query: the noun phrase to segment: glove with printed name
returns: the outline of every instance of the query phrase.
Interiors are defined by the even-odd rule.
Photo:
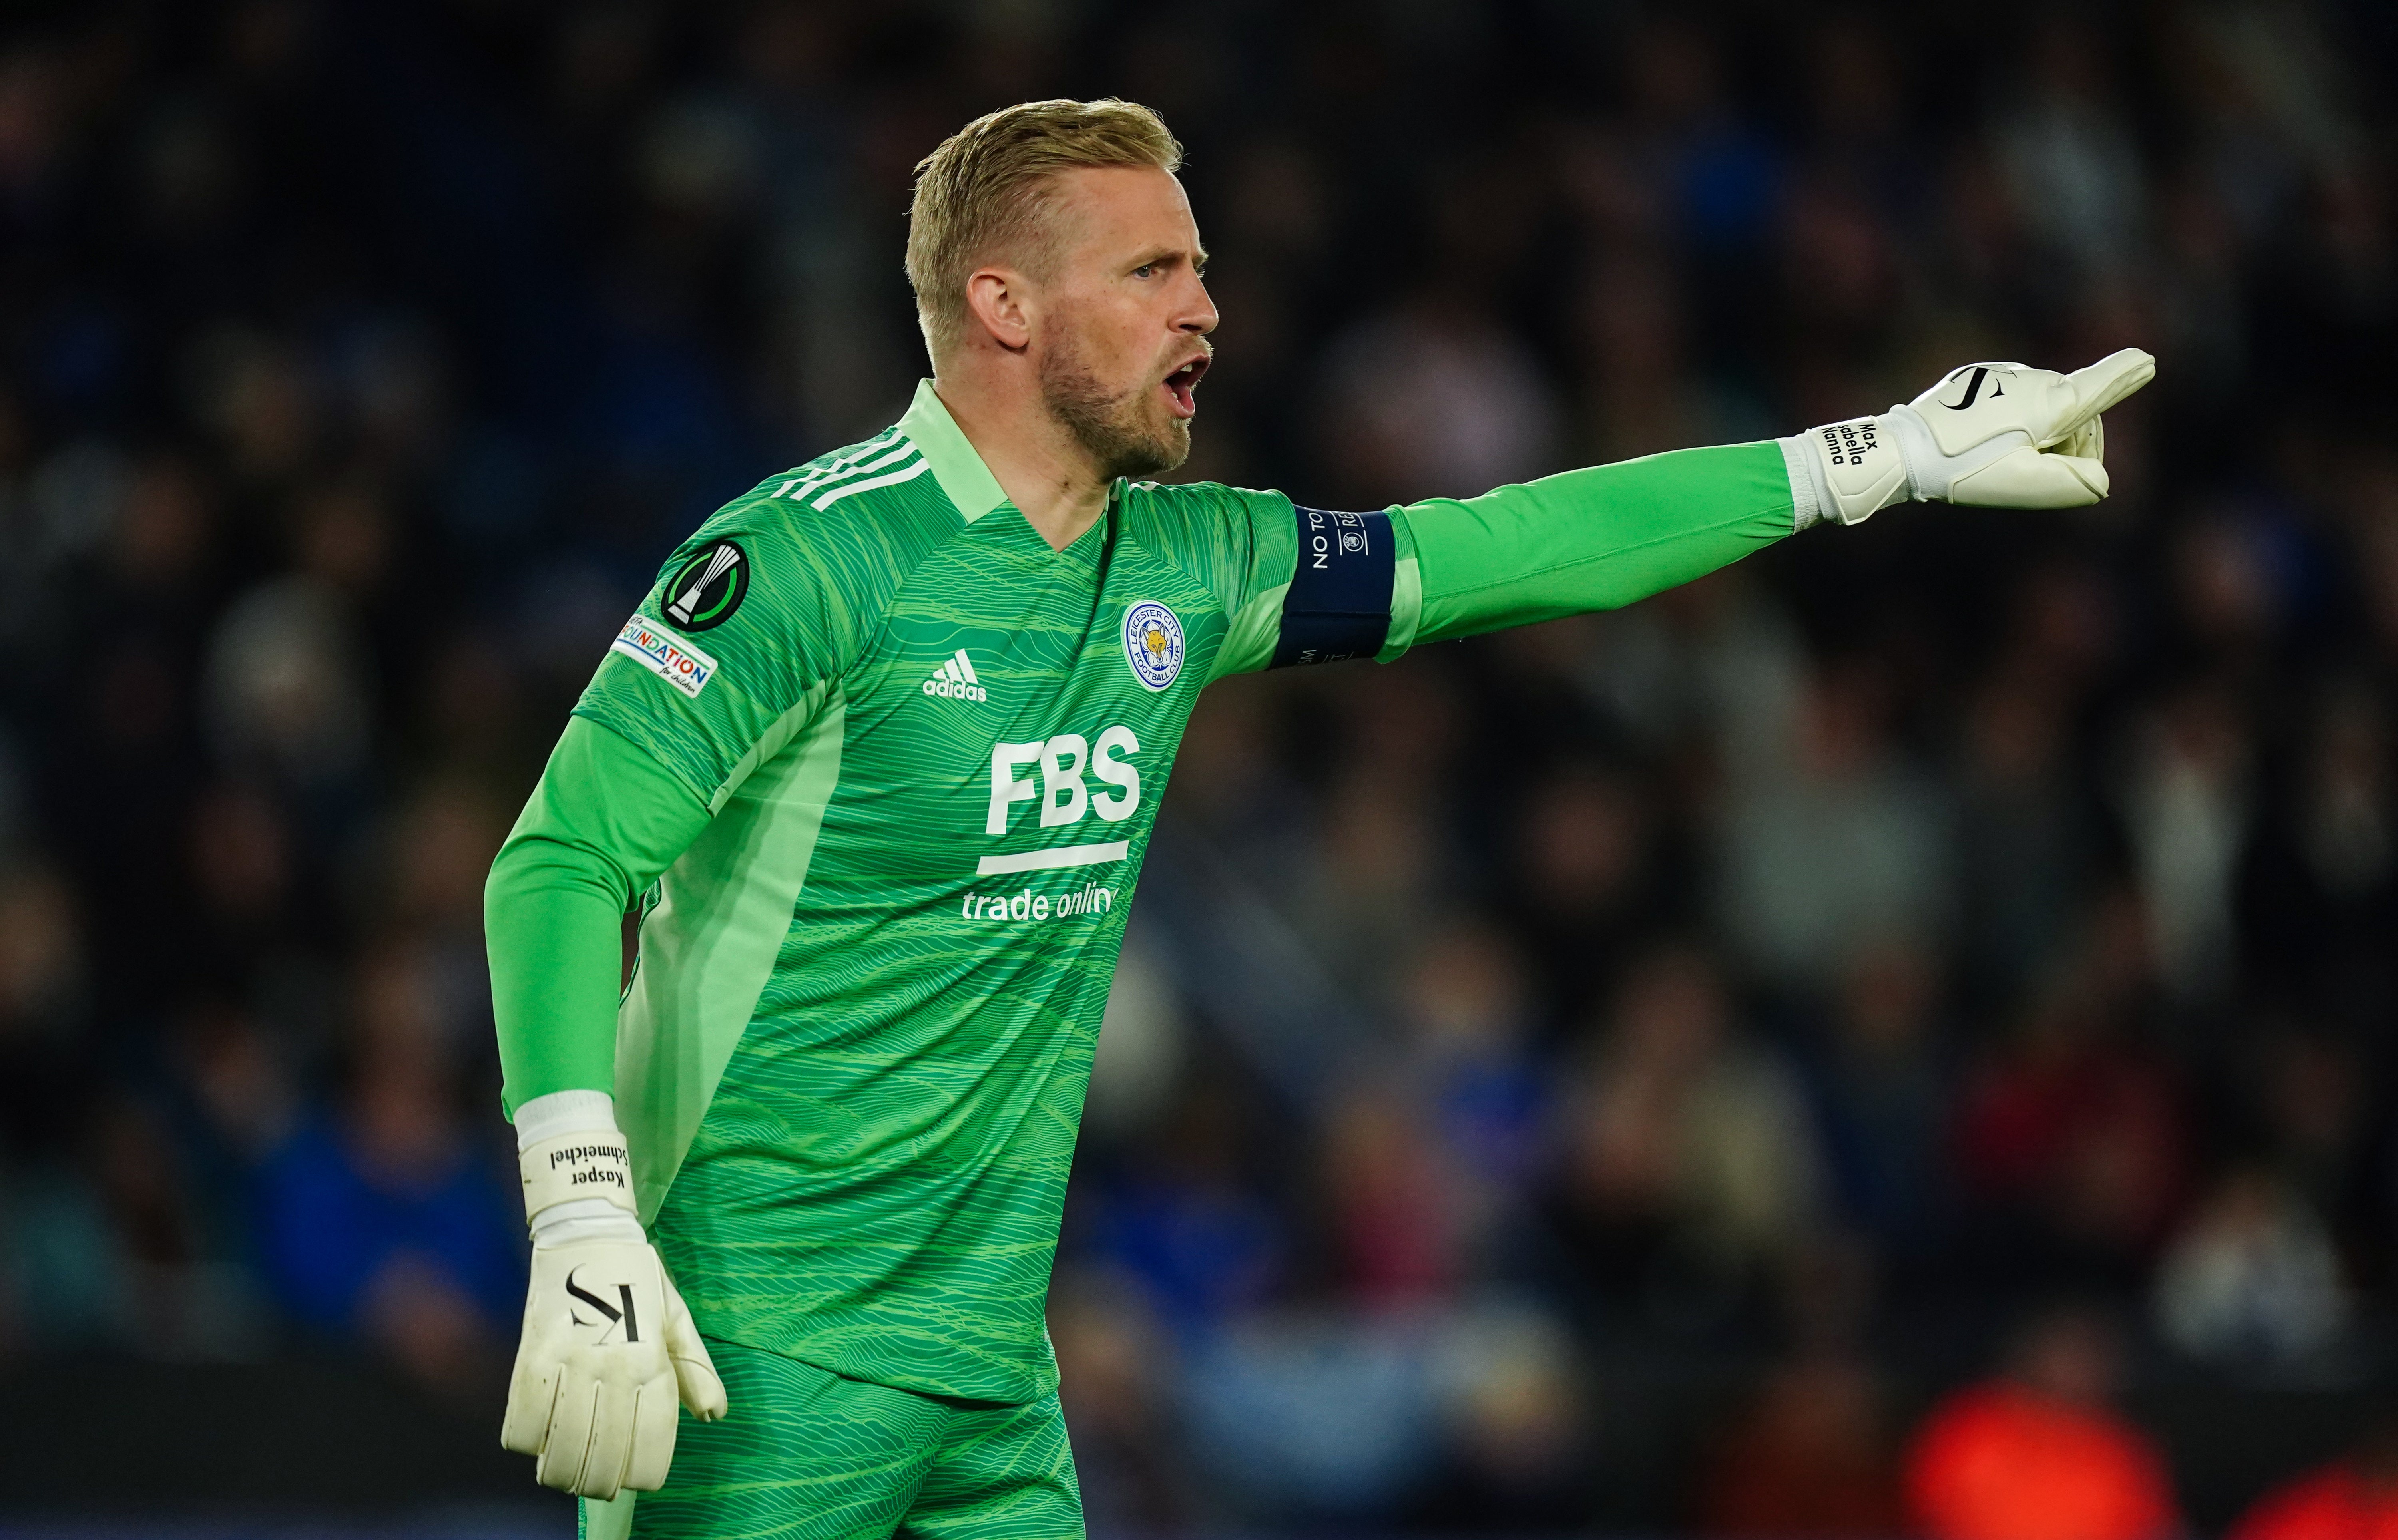
[[[2144,386],[2154,376],[2154,357],[2139,349],[2123,349],[2068,376],[2014,363],[1981,363],[1960,367],[1910,403],[1893,406],[1884,414],[1836,422],[1782,441],[1796,481],[1801,481],[1799,528],[1823,518],[1852,525],[1906,499],[1991,507],[2054,509],[2095,504],[2108,493],[2100,414]],[[1813,509],[1805,507],[1812,487]]]
[[[609,1114],[604,1124],[538,1139],[520,1148],[520,1165],[533,1245],[523,1332],[508,1394],[501,1441],[511,1452],[537,1456],[537,1480],[585,1498],[612,1499],[622,1490],[656,1490],[668,1474],[676,1440],[678,1401],[704,1421],[725,1415],[727,1398],[703,1341],[635,1215],[626,1145]]]

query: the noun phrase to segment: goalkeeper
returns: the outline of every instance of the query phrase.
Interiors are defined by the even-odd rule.
[[[1682,451],[1381,512],[1314,511],[1276,493],[1146,481],[1183,462],[1216,319],[1173,137],[1147,108],[1108,100],[1023,104],[968,124],[918,167],[906,258],[935,371],[890,430],[758,484],[685,541],[602,660],[492,870],[486,897],[495,1016],[533,1240],[531,1292],[502,1437],[550,1485],[583,1495],[588,1535],[1073,1536],[1082,1520],[1043,1309],[1080,1107],[1133,888],[1180,734],[1205,684],[1244,671],[1349,659],[1638,600],[1821,522],[1853,524],[1905,499],[2061,509],[2105,496],[2099,413],[2147,382],[2153,363],[2130,350],[2068,377],[2010,364],[1968,365],[1907,406],[1777,441]],[[627,986],[620,961],[627,909],[639,912],[638,957]]]

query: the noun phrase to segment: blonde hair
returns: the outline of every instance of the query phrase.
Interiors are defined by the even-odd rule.
[[[1016,252],[1037,274],[1050,253],[1040,227],[1050,212],[1049,181],[1058,172],[1080,167],[1153,167],[1174,173],[1182,163],[1182,148],[1153,109],[1109,97],[1086,102],[1061,99],[1017,104],[976,118],[943,142],[916,166],[905,263],[929,350],[936,361],[958,343],[967,320],[966,280],[977,265],[1001,252]]]

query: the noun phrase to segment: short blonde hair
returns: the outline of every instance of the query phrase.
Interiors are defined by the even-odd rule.
[[[1017,104],[976,118],[947,140],[916,166],[905,263],[929,350],[936,361],[958,343],[967,320],[966,281],[977,264],[1017,248],[1029,266],[1038,272],[1049,251],[1038,228],[1049,211],[1048,182],[1058,172],[1080,167],[1153,167],[1174,173],[1182,164],[1182,148],[1152,108],[1108,97],[1088,102],[1061,99]]]

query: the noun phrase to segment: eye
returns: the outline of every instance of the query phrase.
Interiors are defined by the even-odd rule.
[[[1146,278],[1153,275],[1156,269],[1156,264],[1152,262],[1142,264],[1133,270],[1133,275],[1139,278]]]

